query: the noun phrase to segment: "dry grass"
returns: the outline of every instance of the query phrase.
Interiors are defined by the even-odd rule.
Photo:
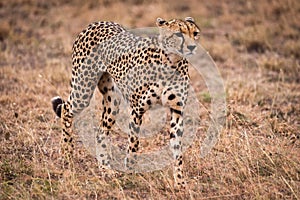
[[[300,25],[299,21],[300,4],[297,0],[279,1],[210,1],[199,3],[195,0],[184,3],[178,0],[169,2],[138,0],[114,1],[55,1],[12,0],[0,2],[0,106],[0,199],[300,199],[300,81],[299,77],[300,69]],[[51,109],[50,99],[58,94],[64,97],[68,96],[71,61],[71,46],[76,34],[92,21],[103,20],[113,20],[130,27],[153,26],[156,17],[184,17],[190,15],[196,18],[203,31],[201,42],[210,52],[217,63],[226,84],[228,110],[226,126],[217,145],[207,157],[200,158],[199,151],[205,128],[207,113],[203,113],[204,126],[199,128],[197,140],[187,152],[185,157],[188,188],[185,192],[176,192],[174,188],[171,167],[156,172],[140,174],[125,174],[107,175],[98,169],[95,158],[89,155],[78,139],[73,169],[63,169],[59,154],[60,126]],[[195,83],[199,98],[205,109],[209,107],[210,97],[206,90],[202,91],[203,83]]]

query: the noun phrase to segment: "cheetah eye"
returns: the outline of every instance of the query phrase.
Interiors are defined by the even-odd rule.
[[[199,33],[200,32],[193,32],[194,37],[197,37]]]

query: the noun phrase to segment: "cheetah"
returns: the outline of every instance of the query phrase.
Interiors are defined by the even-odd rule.
[[[73,45],[72,64],[71,90],[67,102],[60,97],[54,97],[51,103],[57,116],[61,118],[63,135],[62,140],[62,152],[68,158],[72,157],[74,145],[72,127],[74,117],[89,105],[96,86],[103,97],[102,103],[103,109],[102,117],[96,139],[97,143],[97,157],[99,164],[105,167],[110,167],[110,157],[107,151],[107,142],[119,110],[120,98],[116,93],[117,88],[129,103],[131,109],[130,114],[127,155],[124,161],[129,170],[133,163],[136,153],[139,149],[139,134],[143,114],[153,106],[158,104],[168,107],[170,111],[169,133],[170,137],[170,147],[173,154],[174,163],[173,170],[175,187],[184,188],[186,183],[183,171],[182,143],[183,131],[183,113],[188,94],[189,80],[188,68],[189,63],[185,56],[196,54],[196,44],[200,35],[200,30],[192,17],[187,17],[183,20],[179,19],[165,20],[158,17],[156,23],[159,30],[159,36],[143,37],[135,35],[117,23],[111,22],[100,22],[92,23],[78,35]]]

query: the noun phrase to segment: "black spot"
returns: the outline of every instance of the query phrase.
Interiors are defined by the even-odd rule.
[[[130,140],[131,143],[135,142],[134,141],[134,137],[131,137]]]
[[[175,134],[174,133],[170,133],[170,139],[175,138]]]
[[[137,127],[133,126],[132,127],[132,128],[135,133],[139,133],[140,131],[140,127],[138,125]]]
[[[181,102],[177,102],[177,106],[183,106],[183,103]]]
[[[171,113],[173,113],[173,112],[177,114],[182,115],[182,112],[178,110],[174,109],[171,108]]]
[[[183,131],[179,130],[177,130],[176,134],[178,135],[176,136],[182,137],[183,135]]]
[[[171,128],[175,127],[176,125],[176,123],[171,123]]]
[[[88,98],[88,95],[86,94],[81,98],[86,99]]]
[[[175,99],[176,96],[174,94],[170,94],[172,95],[169,95],[168,100],[171,100]]]
[[[109,88],[105,87],[103,89],[103,94],[107,93],[108,89]]]
[[[119,104],[117,100],[114,100],[114,106],[117,106]]]
[[[69,134],[66,130],[63,129],[64,134],[67,134],[65,135],[70,136],[70,132]]]
[[[80,108],[84,108],[86,106],[82,103],[80,104],[79,105]]]

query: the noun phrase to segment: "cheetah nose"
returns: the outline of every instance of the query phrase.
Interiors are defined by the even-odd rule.
[[[187,48],[192,52],[196,47],[196,45],[188,45]]]

